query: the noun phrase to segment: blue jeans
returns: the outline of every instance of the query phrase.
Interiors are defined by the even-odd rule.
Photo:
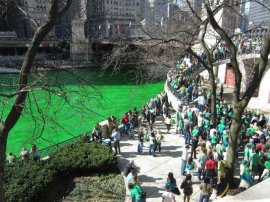
[[[124,133],[127,135],[129,132],[129,123],[127,123],[123,125],[124,129]]]
[[[203,180],[204,178],[204,174],[203,170],[204,172],[203,168],[198,168],[198,178],[199,180]]]
[[[208,202],[210,197],[211,196],[207,195],[204,196],[200,194],[200,197],[199,202]]]
[[[143,150],[143,141],[138,141],[137,152],[140,154],[142,154]]]
[[[149,149],[149,155],[153,154],[151,155],[155,156],[155,149],[156,145],[154,144],[150,144]]]
[[[184,134],[185,140],[185,144],[190,144],[190,133],[187,131],[185,131]]]
[[[187,161],[182,159],[181,171],[181,175],[184,175],[185,173],[186,165]]]

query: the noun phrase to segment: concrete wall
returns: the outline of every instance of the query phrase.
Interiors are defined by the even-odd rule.
[[[269,190],[270,184],[270,178],[267,179],[253,186],[245,191],[240,193],[235,196],[225,196],[227,197],[220,199],[214,201],[216,202],[269,202],[270,200]]]
[[[168,86],[167,82],[166,80],[164,89],[167,94],[169,103],[171,103],[171,104],[173,108],[173,109],[177,111],[180,105],[181,107],[182,103],[181,100],[180,100],[174,96],[169,87]]]
[[[264,76],[260,84],[259,93],[258,98],[264,103],[270,103],[270,69],[268,69],[268,70]]]

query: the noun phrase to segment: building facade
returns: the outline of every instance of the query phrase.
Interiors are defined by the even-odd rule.
[[[249,27],[248,25],[249,30],[251,30],[248,35],[249,37],[254,38],[262,38],[265,34],[267,30],[270,25],[270,10],[269,12],[270,6],[270,1],[266,0],[259,0],[255,1],[251,1],[250,3],[249,16]]]
[[[110,39],[134,37],[138,36],[138,28],[140,21],[144,19],[145,15],[145,4],[146,0],[88,0],[88,13],[87,11],[88,19],[88,25],[89,39],[95,40],[98,39]]]

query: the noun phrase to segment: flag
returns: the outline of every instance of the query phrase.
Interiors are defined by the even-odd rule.
[[[161,19],[160,25],[163,26],[163,15]]]
[[[129,28],[131,28],[132,22],[130,20],[129,24]]]
[[[101,29],[101,25],[99,25],[98,29],[100,30]]]
[[[144,26],[146,25],[146,19],[144,19],[141,21],[141,25]]]

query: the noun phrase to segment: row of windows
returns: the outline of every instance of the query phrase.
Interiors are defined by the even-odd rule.
[[[136,6],[134,5],[138,6],[141,4],[139,2],[135,3],[136,2],[130,3],[132,2],[127,2],[126,1],[125,6]],[[107,2],[105,3],[113,5],[118,5],[118,2],[120,6],[121,4],[121,2],[116,1],[114,1],[110,0],[112,1],[107,0]]]

